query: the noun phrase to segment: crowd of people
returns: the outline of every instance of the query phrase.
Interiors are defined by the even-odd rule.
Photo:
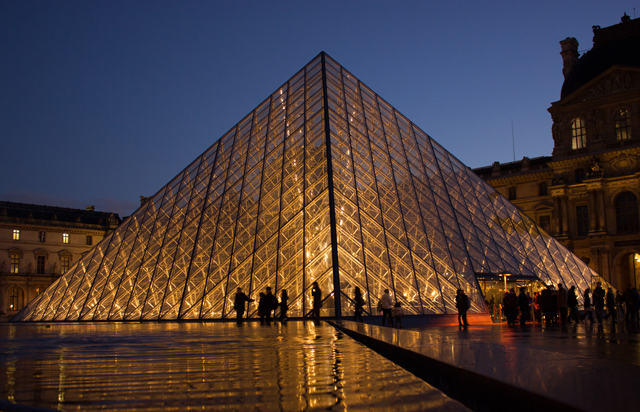
[[[514,325],[519,321],[520,325],[524,325],[528,320],[536,323],[555,324],[555,323],[568,324],[581,322],[602,323],[606,318],[615,324],[620,319],[624,319],[627,323],[637,325],[640,318],[639,314],[640,306],[640,293],[630,284],[624,294],[615,292],[610,287],[606,292],[599,281],[593,291],[588,287],[583,294],[583,311],[579,311],[579,301],[576,287],[572,286],[568,290],[560,283],[556,289],[554,285],[548,285],[539,292],[535,292],[532,298],[524,287],[520,288],[520,292],[517,296],[514,287],[504,294],[502,305],[508,325]]]
[[[572,286],[567,290],[562,283],[556,288],[552,283],[531,297],[525,287],[521,287],[517,296],[514,287],[505,292],[502,302],[502,306],[508,325],[525,325],[527,321],[550,324],[568,324],[581,322],[602,323],[606,318],[615,323],[622,319],[629,324],[640,325],[640,295],[635,287],[630,284],[623,294],[610,288],[605,292],[600,281],[592,291],[588,287],[583,294],[583,310],[579,311],[579,301],[576,287]],[[273,312],[280,308],[279,319],[282,323],[287,321],[288,299],[287,289],[283,289],[280,294],[280,300],[273,294],[270,287],[266,287],[265,292],[259,293],[258,314],[261,323],[270,323]],[[378,302],[377,310],[382,314],[382,326],[402,328],[403,308],[399,301],[393,302],[389,289],[385,289]],[[455,298],[455,305],[458,311],[458,322],[461,327],[468,327],[467,312],[470,307],[470,299],[462,289],[458,289]],[[319,321],[323,298],[318,282],[313,282],[311,292],[313,303],[310,315],[315,321]],[[241,323],[244,316],[246,303],[254,301],[238,288],[234,302],[238,323]],[[356,287],[354,291],[354,321],[364,322],[363,318],[365,302],[360,288]]]
[[[261,324],[270,324],[273,312],[280,308],[279,317],[280,322],[286,322],[288,319],[287,315],[288,309],[288,293],[286,289],[282,289],[280,296],[280,300],[273,294],[271,287],[266,287],[265,292],[259,293],[257,313]],[[246,309],[246,303],[256,301],[246,295],[242,290],[243,289],[238,286],[234,301],[234,310],[236,311],[237,323],[241,325]],[[312,317],[315,321],[319,321],[320,315],[320,310],[322,306],[322,292],[317,282],[313,282],[311,292],[313,300],[313,304],[311,312]]]

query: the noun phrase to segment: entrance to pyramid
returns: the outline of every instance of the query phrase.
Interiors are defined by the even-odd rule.
[[[593,271],[421,129],[323,51],[276,90],[147,201],[14,317],[13,321],[105,321],[235,320],[234,297],[239,288],[255,301],[268,286],[279,299],[286,289],[290,319],[309,317],[313,305],[312,284],[317,281],[324,303],[319,316],[327,318],[352,317],[356,287],[364,299],[364,316],[377,316],[376,304],[386,289],[408,316],[456,315],[455,292],[462,288],[470,298],[472,314],[488,315],[485,296],[474,274],[508,272],[556,283],[574,284],[584,291]],[[258,302],[249,302],[244,317],[257,318]]]
[[[506,322],[504,298],[505,294],[513,289],[517,296],[520,292],[522,287],[525,289],[525,293],[532,301],[536,293],[540,293],[546,286],[545,282],[537,278],[533,278],[517,274],[505,273],[481,273],[476,275],[491,318],[494,323]],[[533,319],[532,315],[529,319]]]

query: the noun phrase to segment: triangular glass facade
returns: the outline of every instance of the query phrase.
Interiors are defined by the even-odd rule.
[[[194,161],[13,319],[24,321],[61,321],[215,319],[234,317],[232,298],[238,286],[254,298],[267,286],[288,291],[291,317],[305,317],[311,310],[311,282],[318,281],[325,297],[321,316],[349,315],[353,313],[353,290],[357,285],[363,292],[370,314],[383,290],[388,287],[410,315],[456,313],[454,302],[456,288],[463,288],[472,300],[472,312],[487,311],[475,274],[507,272],[585,289],[595,273],[452,155],[327,55],[321,53]],[[256,317],[257,304],[251,303],[247,315]]]

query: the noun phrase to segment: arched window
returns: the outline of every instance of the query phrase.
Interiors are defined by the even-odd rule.
[[[615,122],[615,127],[617,140],[627,140],[632,138],[631,131],[631,119],[628,110],[622,109],[617,112],[614,118]]]
[[[24,293],[21,288],[15,286],[10,289],[9,302],[9,310],[13,311],[17,311],[22,309],[24,304]]]
[[[586,147],[586,129],[584,121],[580,118],[574,118],[571,123],[572,141],[572,150],[579,149]]]
[[[625,233],[637,233],[639,229],[639,224],[638,203],[637,198],[632,192],[622,192],[617,198],[615,204],[616,208],[617,228],[618,234]]]

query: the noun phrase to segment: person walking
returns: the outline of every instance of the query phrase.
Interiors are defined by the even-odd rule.
[[[259,293],[258,306],[258,315],[260,319],[260,324],[264,324],[265,320],[266,313],[266,304],[265,293],[261,292]]]
[[[533,305],[534,321],[537,323],[541,323],[542,318],[541,313],[541,296],[537,290],[534,294],[533,301]]]
[[[520,288],[520,293],[518,296],[518,305],[520,312],[520,326],[524,326],[529,316],[530,308],[530,299],[526,294],[526,290],[525,286]]]
[[[576,324],[581,320],[577,307],[578,303],[575,286],[571,286],[568,292],[567,301],[567,305],[569,309],[568,323],[571,323],[571,317],[575,320]]]
[[[566,324],[567,320],[567,316],[568,296],[567,290],[564,288],[563,284],[558,284],[557,299],[557,305],[560,317],[561,324]]]
[[[606,296],[607,317],[611,319],[612,323],[617,323],[616,297],[611,287],[609,287]]]
[[[237,318],[237,323],[240,324],[242,323],[242,319],[244,315],[245,311],[245,302],[253,302],[254,300],[249,298],[246,294],[242,292],[242,289],[238,286],[234,301],[234,308],[236,312]]]
[[[504,303],[506,308],[507,316],[507,321],[508,325],[512,325],[515,326],[517,318],[518,310],[518,300],[514,288],[511,288],[505,296],[505,301]]]
[[[584,293],[583,295],[584,303],[584,308],[585,312],[582,318],[586,321],[587,316],[589,316],[590,321],[592,324],[596,322],[595,321],[593,315],[593,310],[591,304],[591,292],[590,288],[587,288]]]
[[[392,314],[395,320],[395,327],[398,328],[402,328],[402,320],[404,313],[400,302],[396,302],[392,310]]]
[[[365,303],[361,293],[361,291],[359,287],[355,287],[354,298],[355,305],[354,316],[354,321],[360,320],[360,322],[363,322],[363,317],[362,315],[364,311],[364,305]]]
[[[278,306],[278,302],[276,297],[272,293],[271,287],[266,287],[266,294],[261,295],[261,298],[259,304],[259,308],[261,324],[264,324],[266,320],[266,324],[270,324],[271,318],[271,312],[275,310]]]
[[[636,325],[638,325],[640,321],[640,294],[635,287],[633,289],[632,287],[633,304],[633,308],[635,315],[634,314],[635,317]]]
[[[596,316],[598,323],[601,324],[603,323],[603,314],[605,306],[605,292],[601,285],[601,282],[597,282],[596,287],[593,292],[593,304],[595,308]]]
[[[627,324],[634,322],[635,317],[634,302],[634,298],[633,289],[631,284],[629,284],[624,294],[625,318]]]
[[[557,292],[554,285],[552,284],[549,286],[551,293],[549,296],[550,302],[549,311],[552,323],[555,324],[557,320],[558,314],[557,296]]]
[[[385,289],[380,301],[381,301],[382,310],[383,314],[382,321],[382,326],[385,326],[385,319],[388,319],[388,326],[393,328],[392,310],[393,304],[391,296],[389,294],[389,290]]]
[[[468,325],[467,316],[467,312],[470,306],[470,302],[467,295],[465,294],[463,289],[458,289],[455,301],[458,312],[458,316],[459,326],[467,327]]]
[[[617,314],[616,318],[621,320],[624,321],[624,296],[619,292],[621,291],[617,291],[616,294],[616,308]]]
[[[279,305],[280,307],[280,316],[279,318],[282,323],[286,322],[288,320],[287,316],[288,306],[288,294],[285,288],[281,292],[281,297]]]
[[[320,318],[320,310],[322,306],[322,292],[317,282],[318,281],[314,281],[312,285],[312,291],[311,291],[313,299],[313,303],[312,316],[315,322],[319,322]]]

